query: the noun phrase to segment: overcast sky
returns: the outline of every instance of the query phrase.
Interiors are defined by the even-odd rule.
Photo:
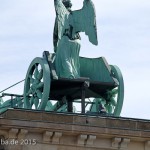
[[[99,45],[95,46],[88,42],[88,38],[82,33],[82,45],[80,55],[86,57],[97,57],[104,56],[107,60],[109,64],[117,65],[121,70],[124,78],[125,86],[125,98],[121,116],[128,117],[146,119],[150,119],[150,0],[93,0],[96,8],[98,36]],[[53,53],[53,48],[52,37],[55,15],[53,0],[0,0],[0,91],[13,84],[25,78],[26,73],[31,61],[36,57],[41,57],[44,50],[47,50]],[[7,91],[6,92],[23,94],[23,83],[21,85]],[[81,8],[83,0],[72,0],[73,5],[73,9]]]

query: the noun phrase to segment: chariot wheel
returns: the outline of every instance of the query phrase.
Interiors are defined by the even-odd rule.
[[[46,60],[42,58],[36,57],[31,63],[28,69],[25,80],[24,91],[24,107],[28,109],[32,109],[45,110],[45,108],[47,104],[49,96],[50,90],[51,79],[50,75],[50,71],[49,66]]]
[[[117,103],[115,107],[114,112],[113,111],[114,116],[120,116],[121,111],[122,109],[124,98],[124,83],[122,74],[119,68],[120,67],[118,67],[115,65],[110,65],[113,77],[114,77],[118,80],[119,84],[117,88],[116,99],[116,103]]]
[[[120,116],[121,111],[122,109],[124,97],[124,83],[122,74],[120,70],[117,66],[113,65],[110,65],[111,69],[111,75],[115,78],[113,79],[117,79],[118,85],[117,87],[109,91],[107,91],[105,96],[104,97],[103,102],[105,102],[104,105],[107,113],[112,115],[115,116]]]
[[[96,98],[92,101],[94,102],[92,106],[91,104],[90,111],[88,112],[99,113],[105,115],[109,115],[119,117],[122,109],[124,97],[124,83],[122,74],[120,70],[117,66],[110,65],[111,73],[111,75],[114,79],[118,85],[116,88],[109,90],[106,91],[103,96],[99,98]]]

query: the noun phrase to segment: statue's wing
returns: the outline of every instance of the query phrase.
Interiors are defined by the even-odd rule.
[[[75,11],[72,12],[73,17],[73,21],[74,25],[73,23],[74,31],[73,30],[74,34],[76,32],[85,32],[86,35],[88,35],[89,39],[90,42],[95,45],[98,45],[97,34],[96,21],[96,17],[94,5],[92,1],[90,0],[84,0],[83,7],[82,9]]]
[[[54,40],[54,47],[56,48],[59,41],[63,35],[65,29],[68,24],[68,18],[70,13],[69,12],[65,7],[62,2],[62,0],[54,0],[56,15],[56,17],[54,29],[54,38],[53,36]]]

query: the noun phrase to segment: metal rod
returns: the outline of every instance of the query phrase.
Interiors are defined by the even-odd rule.
[[[69,112],[73,112],[73,105],[72,101],[68,100],[67,101],[68,109],[67,107],[68,111]]]
[[[14,94],[6,93],[2,93],[2,97],[7,96],[12,96],[19,97],[23,97],[23,95]]]
[[[13,96],[11,96],[11,108],[13,108]]]
[[[82,109],[82,113],[85,113],[85,87],[82,87],[82,99],[81,104],[82,106],[81,105]]]
[[[22,80],[9,87],[1,91],[0,92],[1,93],[9,89],[22,82],[25,81],[25,80],[26,79]]]

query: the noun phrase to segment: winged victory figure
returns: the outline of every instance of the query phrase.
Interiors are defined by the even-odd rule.
[[[82,9],[73,11],[71,10],[72,4],[70,0],[54,0],[56,15],[54,30],[53,40],[54,46],[54,50],[56,54],[55,64],[56,70],[58,77],[65,78],[80,78],[80,66],[79,62],[80,42],[81,38],[80,37],[79,32],[85,32],[86,36],[87,34],[89,38],[89,40],[92,44],[97,45],[98,43],[97,39],[96,18],[95,12],[94,5],[91,0],[84,0]]]

